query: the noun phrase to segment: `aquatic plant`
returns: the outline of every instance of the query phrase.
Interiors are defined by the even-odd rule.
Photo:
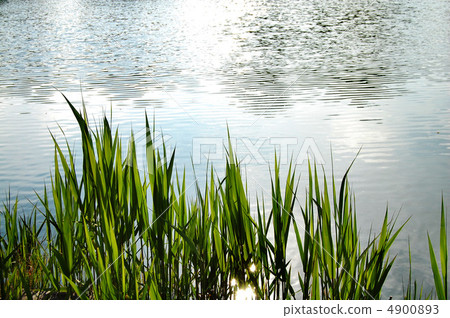
[[[257,199],[256,211],[252,211],[247,188],[237,156],[229,143],[223,177],[216,176],[212,166],[208,166],[204,184],[197,178],[188,185],[185,172],[179,173],[175,168],[175,150],[169,152],[164,143],[158,148],[154,144],[155,128],[145,116],[147,168],[139,169],[136,157],[136,144],[133,134],[126,148],[106,117],[94,128],[89,122],[85,111],[80,112],[66,99],[78,124],[81,135],[82,163],[76,163],[75,156],[67,141],[64,146],[52,135],[54,143],[54,167],[51,177],[51,188],[45,187],[28,217],[19,217],[17,202],[8,197],[1,210],[0,259],[0,299],[228,299],[245,298],[268,299],[380,299],[382,289],[395,259],[389,256],[389,250],[404,225],[395,228],[395,219],[389,219],[387,210],[379,231],[363,245],[358,231],[354,197],[348,185],[349,167],[338,185],[333,172],[330,184],[325,176],[320,184],[316,165],[309,163],[308,184],[302,205],[295,169],[295,162],[291,162],[285,180],[281,176],[279,160],[276,155],[271,177],[270,200]],[[440,255],[442,276],[439,272],[430,240],[430,257],[439,300],[447,297],[447,262],[444,214],[442,206]],[[294,255],[288,255],[288,244],[293,228],[300,262],[293,264]],[[185,194],[192,186],[196,194],[191,197]],[[410,291],[405,298],[417,296]]]
[[[448,300],[448,259],[447,236],[444,203],[442,198],[441,208],[440,229],[440,250],[439,248],[440,256],[441,274],[439,271],[438,265],[435,254],[434,249],[429,235],[428,233],[428,238],[429,250],[431,266],[433,274],[434,282],[437,296],[439,300]]]

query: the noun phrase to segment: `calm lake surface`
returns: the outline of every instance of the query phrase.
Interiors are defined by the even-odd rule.
[[[143,151],[144,111],[155,117],[158,130],[162,129],[169,146],[176,146],[178,170],[187,167],[188,185],[195,180],[191,167],[191,158],[197,175],[204,176],[207,153],[220,176],[225,154],[222,150],[228,125],[239,156],[243,161],[250,194],[269,197],[270,182],[268,168],[277,149],[284,170],[291,155],[298,160],[297,170],[305,180],[306,150],[322,163],[328,174],[331,170],[331,148],[336,176],[340,178],[361,147],[361,151],[350,173],[350,182],[356,197],[359,225],[363,236],[379,228],[387,205],[392,215],[399,214],[398,224],[412,217],[391,251],[398,256],[382,296],[402,297],[402,280],[407,281],[408,261],[408,238],[412,246],[414,275],[427,291],[432,284],[426,241],[426,231],[437,241],[441,194],[450,207],[450,2],[446,0],[380,0],[376,1],[338,0],[225,0],[126,0],[0,0],[0,184],[1,202],[10,188],[12,196],[19,195],[23,214],[36,199],[34,192],[42,193],[44,182],[49,186],[53,154],[53,146],[49,130],[63,143],[60,126],[80,157],[79,136],[74,118],[58,90],[64,93],[80,108],[83,94],[89,116],[97,120],[110,111],[126,142],[132,128]]]

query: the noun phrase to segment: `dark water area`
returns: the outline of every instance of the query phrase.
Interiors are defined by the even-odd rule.
[[[133,128],[139,141],[145,124],[144,112],[154,115],[158,128],[162,130],[169,145],[177,148],[177,169],[187,168],[187,175],[193,183],[192,161],[198,176],[205,172],[207,153],[220,175],[226,155],[222,149],[228,125],[238,154],[243,161],[250,193],[270,195],[268,165],[277,149],[284,170],[292,155],[297,161],[297,168],[305,180],[307,149],[330,173],[332,148],[336,175],[340,177],[360,149],[362,149],[349,176],[355,194],[362,236],[380,227],[387,204],[392,214],[399,213],[398,223],[411,218],[392,250],[392,255],[399,254],[383,295],[401,297],[403,280],[407,280],[408,258],[408,239],[412,245],[414,274],[427,291],[432,284],[426,241],[426,231],[437,241],[441,194],[450,207],[450,2],[445,0],[400,1],[298,0],[265,1],[261,0],[114,0],[95,1],[79,0],[2,0],[0,4],[0,196],[9,191],[21,199],[23,212],[27,212],[28,201],[37,202],[33,191],[42,192],[44,183],[49,185],[53,154],[50,131],[63,141],[58,125],[63,129],[70,145],[78,146],[80,137],[73,117],[58,90],[64,93],[80,108],[83,95],[88,114],[97,120],[109,110],[125,141]],[[142,144],[140,161],[144,161]]]

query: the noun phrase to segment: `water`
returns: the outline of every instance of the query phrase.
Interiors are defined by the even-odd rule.
[[[268,162],[273,162],[274,148],[280,153],[282,163],[287,163],[290,155],[298,159],[297,171],[305,173],[304,149],[323,159],[324,169],[331,171],[330,149],[332,148],[336,174],[341,175],[362,146],[361,152],[350,174],[351,184],[355,194],[362,234],[379,227],[387,204],[392,213],[399,213],[399,223],[412,217],[393,249],[398,256],[383,296],[401,296],[402,277],[407,280],[408,238],[412,244],[414,273],[427,290],[432,284],[425,233],[437,239],[441,194],[450,202],[450,2],[443,0],[380,1],[310,0],[251,1],[237,0],[218,1],[210,0],[122,0],[87,1],[83,0],[2,0],[0,6],[0,190],[20,197],[24,214],[30,201],[36,202],[34,191],[41,193],[44,183],[49,184],[53,150],[49,130],[61,141],[60,125],[71,145],[79,146],[79,136],[74,119],[57,88],[80,107],[81,92],[87,104],[87,113],[98,119],[112,108],[114,120],[125,139],[132,127],[139,139],[144,125],[144,111],[154,115],[169,144],[177,147],[177,168],[189,167],[192,158],[198,175],[202,175],[206,162],[205,155],[209,152],[219,174],[224,157],[221,146],[225,139],[228,124],[240,157],[244,160],[250,192],[268,196]],[[188,169],[188,177],[194,182],[193,173]]]

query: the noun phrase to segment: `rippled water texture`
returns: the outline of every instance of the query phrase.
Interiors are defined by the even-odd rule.
[[[325,171],[331,171],[330,148],[333,150],[336,174],[340,176],[362,146],[361,151],[350,176],[356,199],[362,233],[368,233],[371,226],[378,228],[387,203],[392,213],[400,211],[399,222],[412,218],[393,250],[399,255],[383,296],[401,295],[402,275],[406,274],[408,237],[413,248],[415,274],[427,289],[431,284],[426,242],[426,230],[437,239],[439,207],[442,192],[448,205],[450,200],[450,2],[445,0],[381,0],[375,1],[315,0],[228,0],[224,1],[204,0],[127,0],[0,0],[0,190],[2,195],[10,189],[13,196],[20,194],[26,214],[27,198],[35,203],[34,190],[41,192],[45,181],[49,185],[53,149],[49,130],[62,139],[58,124],[64,130],[70,144],[76,146],[79,139],[74,120],[57,89],[63,92],[80,107],[82,89],[88,113],[97,119],[111,109],[122,134],[127,137],[131,128],[139,135],[144,127],[144,110],[154,115],[169,144],[177,146],[177,168],[190,167],[192,158],[197,171],[202,172],[206,164],[205,154],[207,150],[214,154],[212,161],[220,174],[224,154],[219,150],[228,125],[246,169],[250,192],[264,193],[269,185],[267,161],[273,161],[273,151],[277,148],[283,163],[287,163],[289,154],[298,159],[298,172],[305,172],[304,147],[323,157]]]

